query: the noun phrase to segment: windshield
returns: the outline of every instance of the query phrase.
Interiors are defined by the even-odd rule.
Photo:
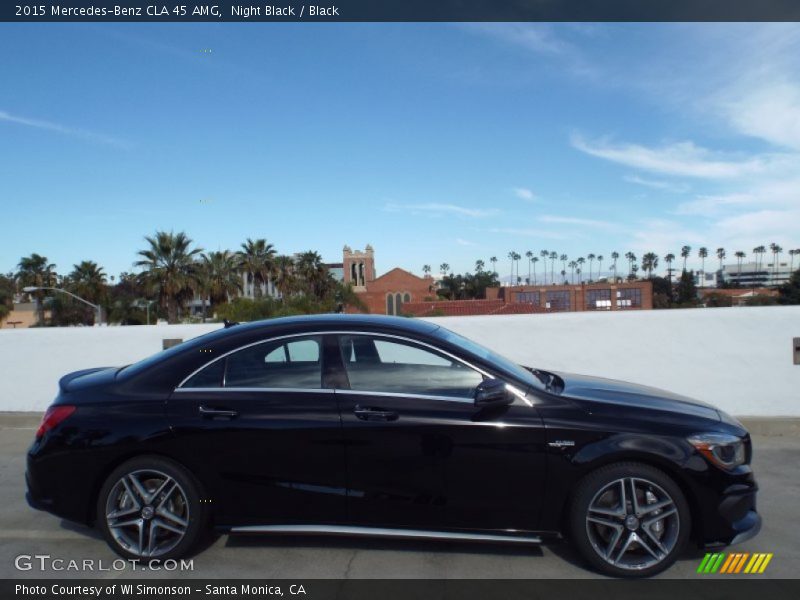
[[[544,387],[542,381],[538,378],[529,370],[515,363],[509,359],[471,340],[449,330],[445,328],[441,327],[432,333],[441,339],[458,346],[471,354],[475,355],[491,363],[508,374],[532,386],[540,388]]]

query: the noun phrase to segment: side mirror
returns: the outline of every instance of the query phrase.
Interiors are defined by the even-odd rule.
[[[475,391],[474,401],[475,405],[480,407],[510,405],[513,401],[513,395],[507,390],[505,382],[497,379],[486,379],[478,385]]]

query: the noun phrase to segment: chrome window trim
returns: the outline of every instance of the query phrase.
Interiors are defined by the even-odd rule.
[[[334,390],[337,394],[351,394],[363,396],[396,397],[430,400],[445,401],[474,404],[474,398],[458,396],[430,395],[426,394],[418,394],[402,392],[370,391],[346,389],[339,388]]]
[[[224,358],[238,351],[258,345],[296,337],[308,337],[330,335],[366,335],[393,339],[397,339],[427,347],[463,364],[468,367],[480,373],[485,377],[492,377],[489,373],[482,369],[442,349],[428,343],[399,335],[374,332],[336,330],[334,331],[316,331],[282,335],[246,344],[229,351],[211,360],[195,370],[181,381],[175,389],[199,389],[197,388],[183,388],[182,386],[190,379],[199,372],[215,362]],[[240,388],[218,388],[221,389],[242,389]]]
[[[235,387],[231,388],[217,387],[200,387],[196,388],[175,388],[174,392],[180,393],[195,392],[251,392],[280,392],[303,393],[334,393],[334,389],[330,388],[293,388],[289,387],[285,388],[275,387]]]

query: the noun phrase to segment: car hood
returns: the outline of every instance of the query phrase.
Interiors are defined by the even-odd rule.
[[[704,402],[656,388],[622,381],[567,373],[555,373],[565,383],[561,395],[578,400],[662,411],[692,415],[717,421],[721,420],[719,411],[713,406]]]

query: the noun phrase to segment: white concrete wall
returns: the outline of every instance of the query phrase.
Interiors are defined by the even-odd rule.
[[[543,368],[616,378],[664,388],[710,402],[737,416],[800,416],[800,365],[792,365],[792,337],[800,337],[800,307],[748,307],[708,309],[439,318],[429,319],[493,348],[520,363]],[[44,410],[55,395],[59,376],[85,367],[128,364],[160,350],[162,338],[189,338],[216,329],[221,325],[180,325],[172,326],[0,330],[0,411]]]

